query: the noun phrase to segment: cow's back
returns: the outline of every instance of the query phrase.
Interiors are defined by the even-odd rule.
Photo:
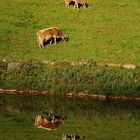
[[[85,0],[73,0],[77,3],[83,3],[81,4],[88,2]]]
[[[55,27],[52,27],[42,30],[39,31],[42,32],[44,36],[46,36],[51,35],[49,36],[57,35],[59,31],[59,28]]]

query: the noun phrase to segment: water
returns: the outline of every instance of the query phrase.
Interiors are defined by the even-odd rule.
[[[0,130],[0,139],[5,140],[32,140],[30,139],[37,140],[60,140],[63,133],[64,134],[82,134],[86,136],[85,140],[140,140],[140,134],[139,132],[140,128],[140,103],[129,102],[107,101],[99,101],[91,99],[71,98],[66,97],[62,96],[54,96],[32,95],[0,95],[0,119],[1,123]],[[34,121],[36,113],[43,111],[51,111],[55,114],[58,114],[67,116],[67,119],[65,120],[65,124],[60,126],[56,131],[52,132],[38,129],[34,127]]]
[[[118,115],[120,116],[124,114],[128,114],[136,118],[139,118],[140,116],[140,104],[139,102],[133,103],[135,102],[130,102],[110,101],[99,101],[91,99],[71,98],[66,97],[62,96],[54,96],[34,95],[0,95],[0,111],[5,112],[23,112],[34,113],[42,111],[51,111],[56,114],[64,114],[69,115],[67,114],[72,113],[76,115],[83,115],[86,117],[91,117],[94,115],[98,115],[102,116],[109,115]]]

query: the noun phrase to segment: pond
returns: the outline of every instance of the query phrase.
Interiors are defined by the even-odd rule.
[[[34,95],[0,95],[0,120],[2,123],[0,127],[0,139],[12,140],[13,139],[26,140],[30,139],[37,140],[61,140],[62,134],[73,134],[84,135],[86,140],[113,140],[111,139],[118,140],[136,140],[140,139],[140,102],[130,102],[108,101],[99,101],[87,98],[83,99],[84,98],[70,98],[62,96],[52,95],[54,96]],[[51,111],[55,114],[63,115],[67,116],[64,124],[59,126],[57,130],[53,131],[48,131],[43,129],[39,129],[34,126],[35,117],[37,113],[43,111]]]

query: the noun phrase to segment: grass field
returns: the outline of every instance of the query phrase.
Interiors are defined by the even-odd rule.
[[[28,60],[32,59],[43,60],[64,60],[62,59],[71,60],[87,60],[92,59],[98,62],[125,63],[133,63],[137,64],[140,63],[140,5],[139,0],[117,0],[119,1],[109,0],[106,1],[102,0],[89,0],[89,7],[86,9],[80,8],[79,12],[72,7],[66,9],[64,5],[64,0],[58,0],[60,1],[52,0],[32,0],[28,1],[22,0],[14,0],[10,1],[6,0],[1,0],[0,3],[0,59],[4,58],[10,60]],[[43,49],[39,49],[36,39],[36,33],[38,30],[46,28],[52,26],[56,26],[61,28],[69,37],[69,42],[67,43],[60,42],[59,44],[48,45]]]

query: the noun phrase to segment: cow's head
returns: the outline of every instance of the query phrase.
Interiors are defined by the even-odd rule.
[[[68,42],[68,36],[64,36],[63,39],[64,42]]]

